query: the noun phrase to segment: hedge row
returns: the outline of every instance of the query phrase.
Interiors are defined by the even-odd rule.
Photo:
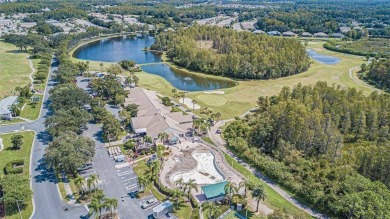
[[[24,168],[22,167],[14,167],[14,165],[20,166],[24,165],[24,160],[22,159],[17,160],[11,161],[6,164],[4,168],[4,173],[7,174],[17,174],[22,173]]]

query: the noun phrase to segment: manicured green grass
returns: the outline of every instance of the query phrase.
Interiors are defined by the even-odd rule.
[[[267,206],[274,210],[278,209],[283,210],[284,208],[287,212],[292,213],[300,213],[304,212],[297,208],[281,196],[271,188],[243,166],[231,157],[229,155],[225,154],[225,158],[228,164],[230,165],[239,172],[243,175],[249,180],[256,184],[258,184],[263,185],[267,196],[264,202]],[[306,218],[310,218],[309,214]]]
[[[27,58],[28,54],[24,52],[20,52],[18,48],[13,45],[0,40],[0,98],[13,93],[16,87],[23,86],[27,85],[30,81],[28,76],[31,72]]]
[[[19,159],[24,159],[25,163],[24,164],[23,171],[20,175],[25,178],[29,179],[30,157],[32,145],[35,133],[31,131],[27,131],[25,132],[21,132],[9,134],[4,134],[0,135],[3,140],[4,148],[0,153],[0,178],[5,175],[3,171],[6,164],[11,161]],[[15,134],[19,134],[24,136],[24,143],[20,150],[13,150],[12,148],[11,137]],[[31,199],[29,200],[26,206],[21,212],[23,218],[29,218],[32,212],[33,208]],[[10,212],[6,210],[6,219],[16,219],[20,218],[18,211],[14,211]],[[29,184],[25,186],[30,186]]]
[[[227,205],[219,205],[219,210],[216,212],[215,216],[217,217],[214,218],[217,218],[224,213],[229,209],[229,206]],[[208,210],[203,210],[203,218],[205,219],[209,219],[210,217],[209,218],[209,214]]]
[[[240,115],[256,106],[256,102],[259,96],[270,96],[278,94],[283,86],[293,86],[301,82],[303,85],[314,84],[318,81],[326,81],[330,84],[340,85],[342,87],[350,87],[362,90],[365,95],[370,94],[374,89],[365,83],[355,83],[349,76],[349,69],[360,65],[365,62],[365,58],[357,56],[343,54],[326,50],[322,46],[324,41],[310,41],[307,46],[321,54],[335,56],[341,59],[340,63],[333,65],[326,65],[314,61],[308,71],[302,73],[287,77],[280,78],[272,80],[260,80],[238,81],[238,85],[234,87],[220,90],[224,91],[224,94],[207,94],[203,92],[191,92],[186,95],[189,98],[197,100],[200,107],[207,107],[222,114],[222,119],[232,118]],[[167,96],[173,96],[171,91],[174,87],[161,77],[146,73],[139,73],[140,82],[140,86],[148,89],[155,90]],[[199,114],[199,109],[194,112]],[[177,68],[173,65],[168,63],[172,67]],[[183,71],[185,69],[179,68]]]
[[[185,203],[181,202],[179,205],[179,209],[174,209],[174,211],[173,213],[180,219],[190,219],[191,217],[192,212],[192,208],[190,207],[189,203]]]
[[[203,137],[202,140],[212,145],[215,145],[213,141],[212,141],[210,137]]]
[[[42,103],[43,99],[43,95],[34,95],[40,98],[38,102],[35,104],[33,103],[29,100],[26,104],[20,115],[20,117],[22,117],[31,120],[36,120],[39,116]]]
[[[9,120],[0,120],[0,126],[3,125],[16,124],[14,123],[24,122],[24,120],[17,118]]]

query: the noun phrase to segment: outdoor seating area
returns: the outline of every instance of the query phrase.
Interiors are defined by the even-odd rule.
[[[112,147],[108,148],[108,153],[110,157],[113,157],[118,156],[123,154],[121,148],[118,146],[114,146],[116,147]]]

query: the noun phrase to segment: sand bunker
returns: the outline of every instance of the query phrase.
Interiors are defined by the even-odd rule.
[[[214,91],[206,91],[202,93],[209,94],[222,94],[226,93],[223,91],[218,90]]]

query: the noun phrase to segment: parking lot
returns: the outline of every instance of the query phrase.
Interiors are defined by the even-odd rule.
[[[123,185],[128,192],[129,193],[138,191],[137,175],[136,177],[136,175],[130,166],[127,162],[126,162],[119,164],[115,165],[116,171],[117,169],[117,174],[119,177]]]

